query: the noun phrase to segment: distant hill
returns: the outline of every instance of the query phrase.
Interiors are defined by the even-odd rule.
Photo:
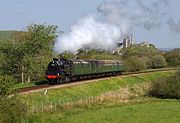
[[[0,39],[7,39],[11,37],[13,33],[18,32],[15,30],[10,30],[6,31],[0,31]]]
[[[158,48],[160,51],[169,51],[177,48]],[[177,47],[178,48],[178,47]]]

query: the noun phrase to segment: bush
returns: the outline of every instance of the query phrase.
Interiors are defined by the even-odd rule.
[[[176,48],[178,49],[175,49],[171,51],[165,53],[165,56],[168,66],[176,66],[180,65],[180,48]]]
[[[0,98],[0,123],[20,123],[21,121],[24,117],[26,113],[26,108],[25,104],[24,104],[17,98],[13,96],[14,97],[8,98]]]
[[[167,66],[167,63],[165,59],[162,55],[156,55],[152,57],[152,68],[162,68]]]
[[[17,123],[21,122],[21,119],[25,116],[26,110],[26,106],[18,99],[16,95],[13,95],[15,91],[12,89],[15,83],[14,84],[14,80],[13,77],[5,75],[5,76],[0,75],[0,123]]]
[[[131,72],[143,70],[147,68],[146,62],[147,61],[142,58],[134,56],[127,58],[124,62],[125,71],[133,71]]]
[[[116,54],[111,54],[110,52],[103,50],[102,51],[93,49],[91,50],[86,51],[81,49],[80,49],[78,53],[77,52],[77,57],[81,59],[88,60],[92,60],[96,59],[97,60],[120,60],[120,57]]]
[[[157,97],[164,98],[173,98],[180,99],[180,70],[178,71],[174,74],[166,78],[162,78],[152,83],[152,86],[150,90],[150,95]]]
[[[5,75],[0,75],[0,97],[7,96],[13,93],[12,89],[11,89],[14,85],[15,83],[13,77]]]
[[[63,57],[61,58],[72,59],[73,59],[77,56],[74,54],[69,52],[65,52],[61,54],[59,54],[59,58]]]
[[[132,45],[132,46],[125,48],[124,47],[121,51],[123,60],[124,59],[127,59],[125,58],[133,56],[144,57],[144,56],[147,57],[153,57],[151,56],[159,54],[158,48],[157,50],[156,48],[152,46],[148,47],[139,45]]]
[[[151,69],[152,67],[152,59],[149,57],[144,56],[142,57],[141,57],[146,63],[148,69]]]

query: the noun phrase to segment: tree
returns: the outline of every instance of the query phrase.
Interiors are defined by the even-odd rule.
[[[57,37],[57,26],[51,25],[37,25],[35,24],[28,26],[28,32],[30,33],[30,37],[28,41],[27,42],[26,46],[28,50],[26,51],[31,51],[30,53],[26,53],[30,55],[27,56],[28,55],[24,56],[26,57],[25,60],[29,62],[25,62],[27,66],[28,80],[30,80],[30,74],[31,76],[33,72],[36,73],[35,77],[36,76],[37,78],[37,74],[41,74],[44,78],[44,72],[46,68],[48,63],[52,58],[52,51],[53,45]],[[29,57],[29,58],[28,60],[27,57]],[[30,49],[34,48],[33,49],[33,50]],[[29,56],[30,56],[32,57],[30,58]]]
[[[165,98],[173,98],[180,99],[180,69],[174,74],[173,74],[170,76],[164,78],[160,78],[152,83],[151,88],[149,94],[156,97]]]
[[[156,55],[152,57],[152,68],[160,68],[168,66],[167,65],[167,63],[165,59],[162,55]]]
[[[116,54],[112,54],[108,51],[104,50],[99,50],[93,49],[89,50],[91,49],[87,50],[79,49],[78,54],[77,52],[77,57],[81,59],[84,59],[91,60],[89,59],[93,60],[91,59],[102,60],[118,60],[121,58]]]
[[[148,69],[151,69],[152,67],[152,59],[153,58],[144,56],[142,57],[141,57],[146,63]]]
[[[152,46],[148,47],[139,45],[132,45],[132,46],[125,48],[124,48],[121,50],[122,54],[122,58],[125,59],[132,56],[145,57],[149,57],[150,58],[155,55],[159,54],[158,48],[157,50],[154,46]]]
[[[1,69],[3,66],[4,61],[5,63],[5,56],[1,51],[0,53],[0,74],[2,74],[2,69]],[[0,43],[0,45],[1,45],[1,44]]]
[[[76,55],[72,53],[68,52],[65,52],[58,55],[61,59],[61,57],[64,58],[68,59],[72,59],[76,58]]]
[[[180,65],[180,48],[179,48],[172,50],[165,53],[165,55],[164,55],[167,62],[168,66],[176,66]]]
[[[147,68],[146,61],[143,59],[139,57],[135,56],[132,56],[128,58],[124,61],[124,65],[125,71],[132,71],[132,72],[146,69]]]
[[[10,46],[5,49],[3,49],[3,51],[6,55],[7,59],[8,58],[4,65],[4,73],[7,74],[12,75],[15,73],[18,75],[17,78],[21,78],[21,82],[24,83],[25,79],[30,82],[31,79],[30,79],[32,75],[37,76],[33,74],[36,71],[43,73],[45,73],[42,71],[46,68],[45,67],[51,58],[52,56],[52,48],[53,44],[57,37],[57,26],[49,25],[42,25],[32,24],[28,26],[26,31],[22,32],[18,32],[13,35],[13,43],[12,43],[8,45]],[[21,77],[19,76],[21,73]]]

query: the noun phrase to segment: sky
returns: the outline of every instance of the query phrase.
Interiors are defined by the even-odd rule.
[[[63,35],[69,32],[70,29],[72,25],[76,23],[79,19],[90,14],[97,14],[97,7],[105,0],[1,0],[0,5],[0,30],[25,30],[28,24],[34,23],[39,24],[49,24],[56,25],[60,28],[58,29],[64,31]],[[180,31],[176,32],[172,31],[171,30],[166,24],[162,24],[161,28],[151,30],[147,30],[141,27],[137,27],[133,29],[132,34],[133,34],[136,41],[138,43],[142,41],[148,41],[151,43],[156,45],[156,47],[161,48],[171,48],[180,47]],[[170,2],[169,8],[164,10],[168,12],[173,19],[173,20],[179,24],[178,27],[180,27],[180,1],[178,0],[169,0]],[[142,0],[147,2],[151,0],[149,0]],[[131,0],[133,5],[133,2],[136,0]],[[162,20],[165,21],[167,20]]]

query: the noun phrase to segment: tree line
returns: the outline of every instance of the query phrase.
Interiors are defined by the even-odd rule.
[[[57,26],[51,25],[44,25],[30,24],[25,31],[17,32],[16,32],[9,38],[3,41],[1,41],[0,50],[1,50],[0,55],[0,68],[1,66],[0,73],[3,75],[8,75],[13,76],[19,83],[21,80],[21,83],[35,81],[42,79],[44,72],[49,61],[52,59],[53,55],[52,50],[53,44],[57,37]]]
[[[30,24],[25,31],[15,31],[10,37],[6,38],[1,38],[0,36],[0,122],[5,123],[19,123],[25,116],[27,112],[27,108],[25,104],[23,103],[22,102],[16,93],[16,91],[13,87],[18,83],[22,82],[21,83],[34,81],[41,80],[44,78],[44,72],[46,68],[48,63],[52,58],[54,54],[53,54],[52,50],[53,44],[55,41],[58,35],[57,30],[57,26],[51,25],[46,25],[44,24],[40,25],[34,24]]]
[[[161,68],[166,67],[176,67],[180,65],[180,48],[174,49],[170,51],[160,51],[156,48],[153,46],[148,47],[139,45],[133,45],[127,48],[122,49],[122,58],[124,62],[126,72],[127,71],[137,71],[147,69]]]
[[[160,51],[152,45],[148,47],[139,45],[133,45],[129,47],[121,49],[119,52],[112,53],[108,51],[102,50],[93,50],[95,49],[87,50],[79,49],[77,54],[73,54],[68,52],[64,52],[63,54],[55,54],[52,49],[53,45],[57,38],[58,34],[58,27],[53,25],[40,24],[40,25],[35,24],[31,24],[27,26],[26,31],[17,31],[12,34],[10,38],[4,39],[0,38],[0,75],[6,75],[13,76],[17,83],[31,82],[44,80],[44,74],[48,64],[50,60],[51,61],[53,57],[57,57],[74,58],[86,59],[90,60],[91,59],[106,60],[111,59],[118,60],[122,60],[125,66],[125,71],[135,71],[152,68],[160,68],[168,66],[176,66],[180,65],[180,48],[165,52]]]

